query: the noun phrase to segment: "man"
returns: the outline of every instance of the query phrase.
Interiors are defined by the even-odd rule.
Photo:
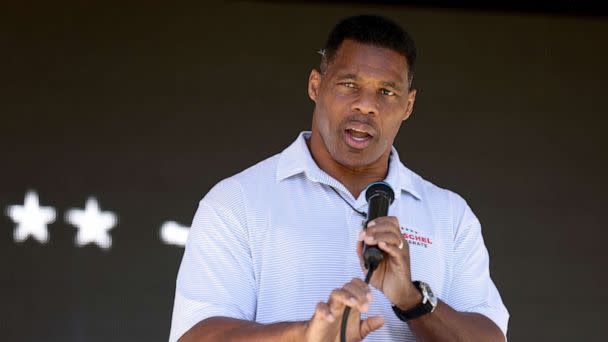
[[[398,25],[382,17],[359,16],[342,20],[331,32],[322,56],[320,70],[313,70],[309,77],[308,94],[315,104],[311,132],[303,132],[294,143],[281,153],[217,184],[201,201],[193,222],[178,276],[170,340],[197,341],[338,341],[344,307],[351,307],[347,327],[347,341],[388,341],[501,341],[505,339],[508,314],[489,275],[487,250],[484,245],[479,222],[461,197],[427,182],[404,166],[392,144],[400,126],[412,113],[416,92],[411,86],[416,53],[413,41]],[[364,191],[368,184],[384,180],[396,193],[388,215],[373,220],[362,230],[367,205]],[[385,252],[385,258],[373,275],[370,287],[362,279],[366,273],[361,254],[363,244],[375,245]]]

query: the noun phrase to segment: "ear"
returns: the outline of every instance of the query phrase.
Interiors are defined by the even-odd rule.
[[[412,113],[416,97],[417,91],[417,90],[413,88],[409,91],[407,99],[406,108],[402,122],[408,119]]]
[[[313,69],[310,74],[309,76],[308,85],[308,93],[309,97],[312,101],[316,102],[319,92],[319,88],[321,84],[321,79],[322,77],[320,73],[315,69]]]

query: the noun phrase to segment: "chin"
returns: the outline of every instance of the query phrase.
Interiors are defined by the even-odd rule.
[[[343,166],[352,169],[357,169],[364,168],[370,166],[373,162],[373,160],[367,156],[355,155],[346,156],[344,155],[334,157],[334,160]]]

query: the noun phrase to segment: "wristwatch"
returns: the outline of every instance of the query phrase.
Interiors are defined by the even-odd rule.
[[[396,315],[399,319],[405,322],[419,317],[428,313],[433,312],[437,305],[437,299],[428,284],[420,281],[414,281],[413,283],[416,288],[421,292],[422,296],[422,302],[413,308],[408,310],[402,310],[393,304],[392,308]]]

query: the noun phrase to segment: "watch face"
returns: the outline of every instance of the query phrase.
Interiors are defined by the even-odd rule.
[[[420,282],[420,288],[422,292],[423,296],[423,302],[424,304],[427,300],[430,302],[434,309],[437,304],[437,299],[431,289],[429,285],[423,282]]]

